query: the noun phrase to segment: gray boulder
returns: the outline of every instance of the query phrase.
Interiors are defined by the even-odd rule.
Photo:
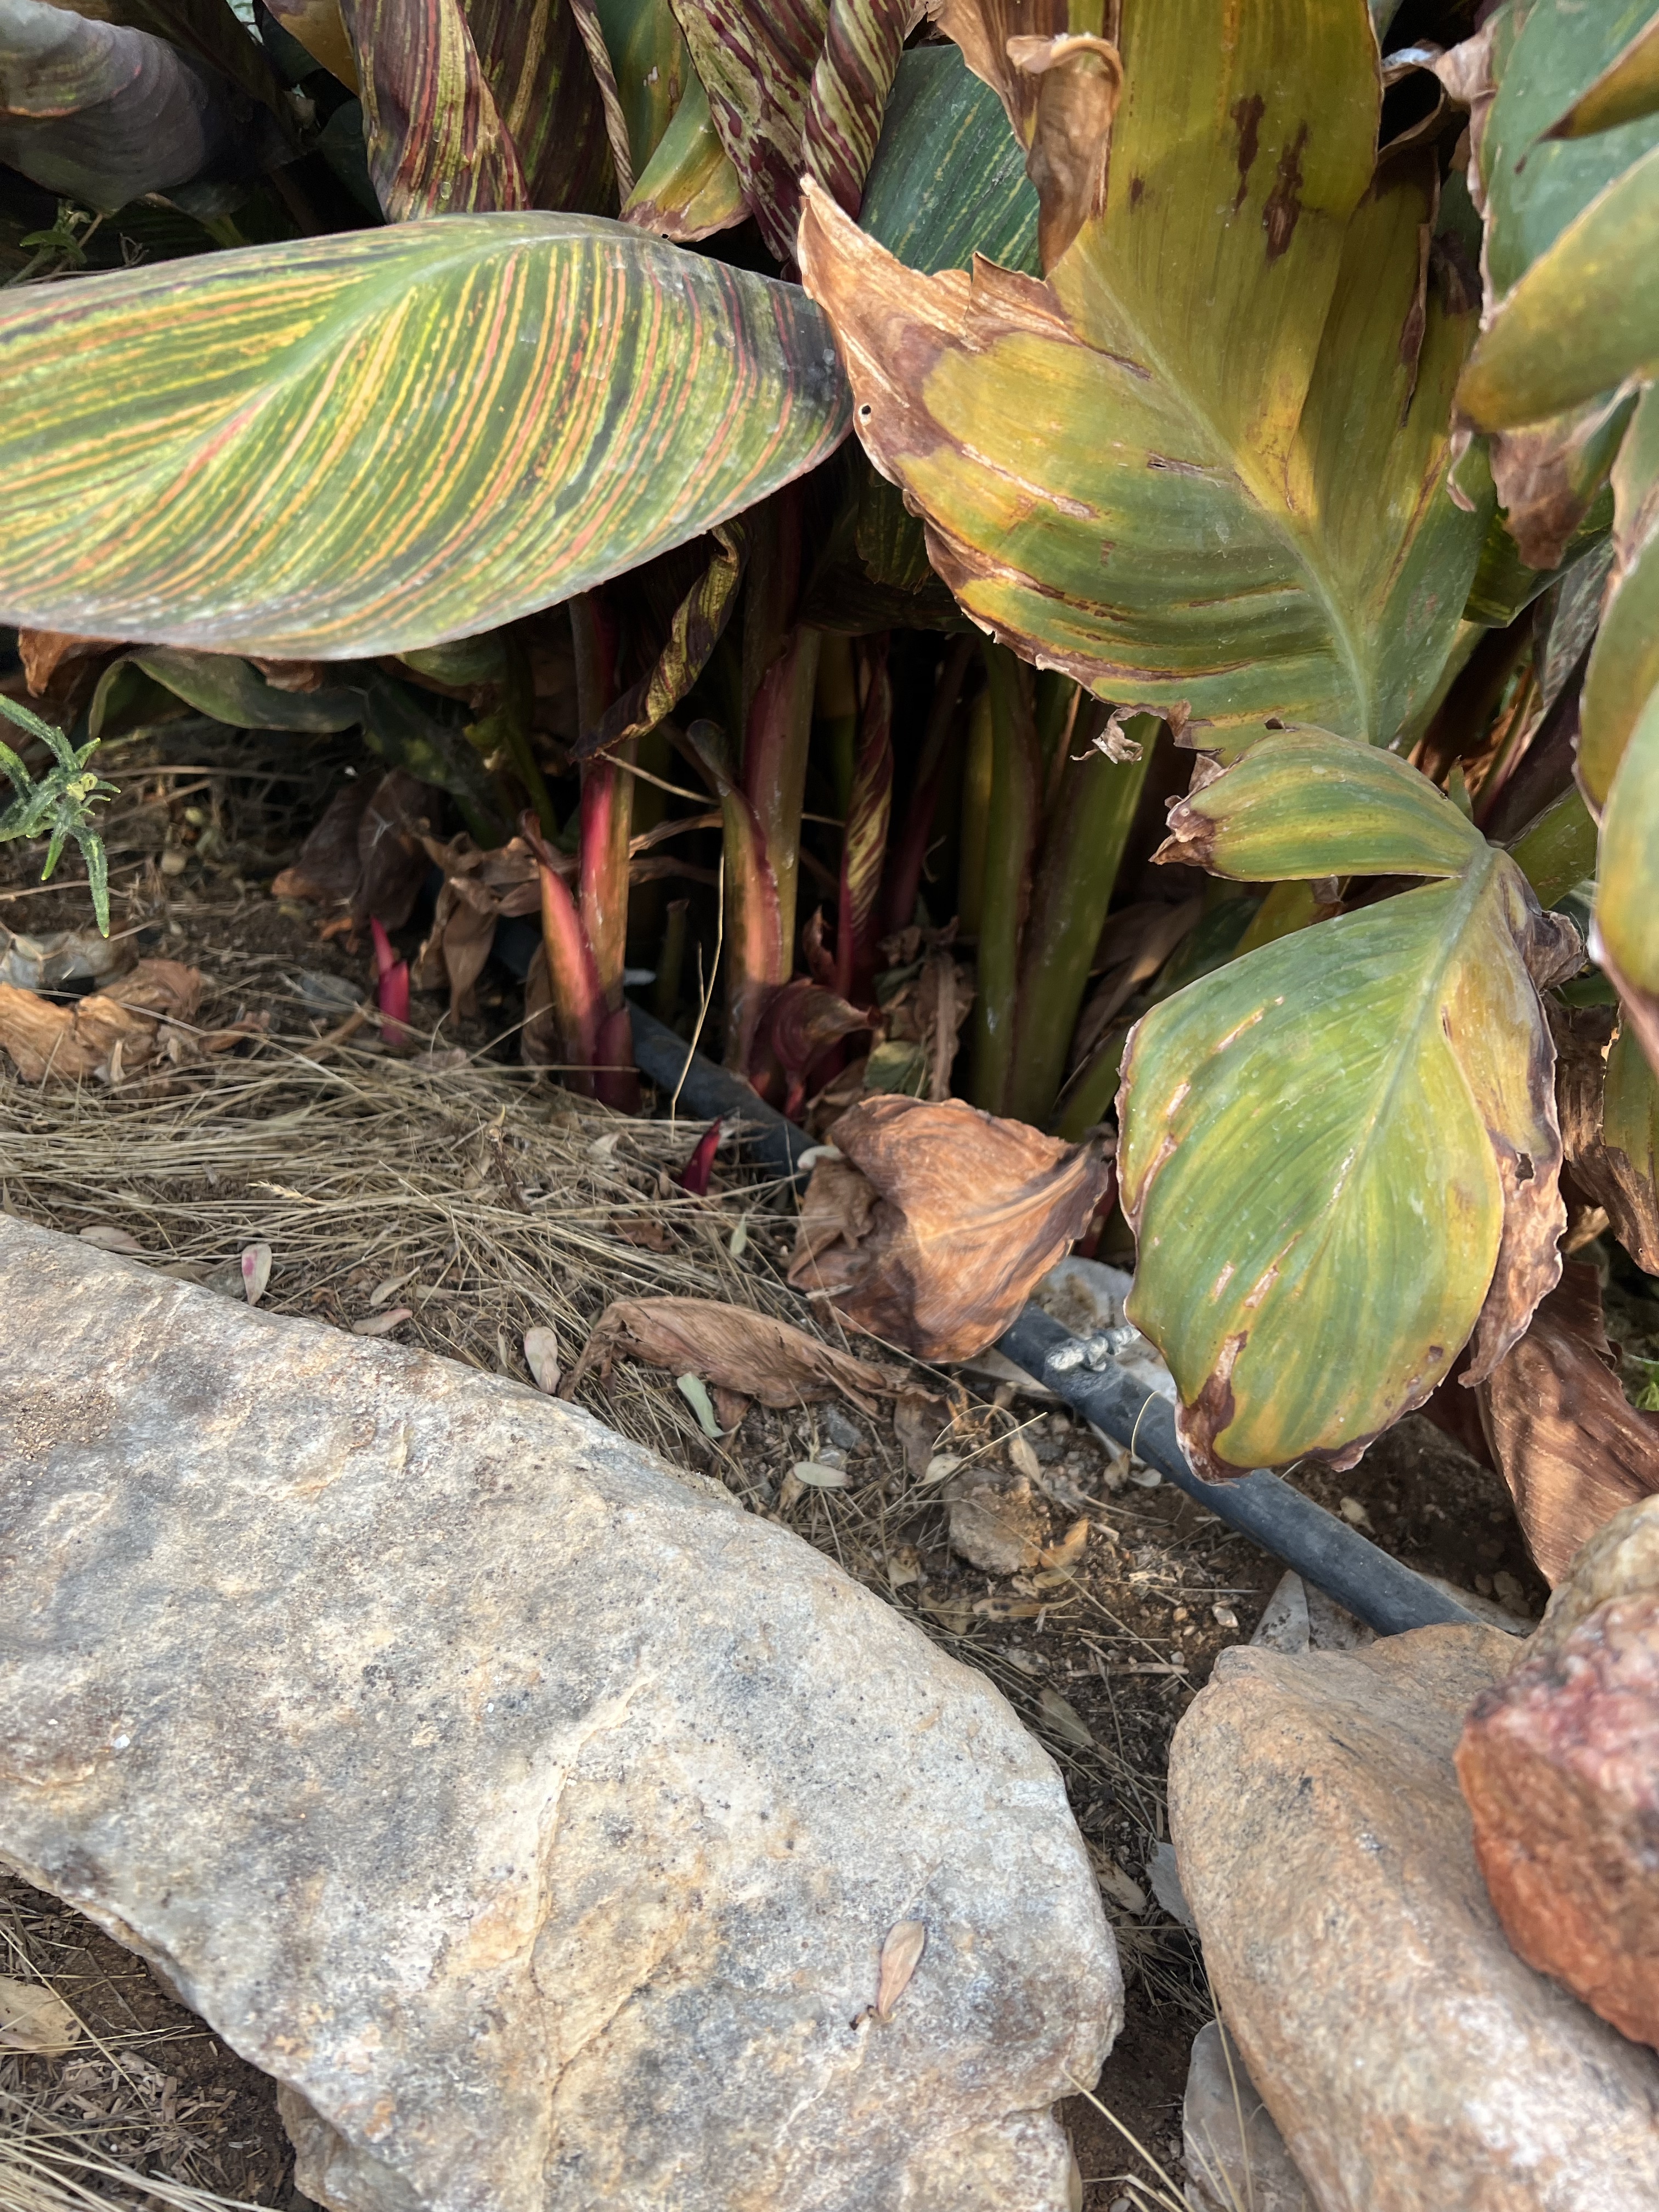
[[[131,1945],[238,2051],[279,2081],[304,2192],[345,2212],[1064,2212],[1070,2160],[1049,2104],[1094,2075],[1122,2018],[1114,1943],[1054,1767],[997,1693],[793,1535],[680,1477],[579,1411],[455,1364],[240,1306],[76,1242],[0,1219],[6,1354],[0,1378],[0,1559],[7,1602],[0,1685],[0,1856]],[[924,1923],[927,1946],[906,1987],[874,2017],[884,1941],[903,1921]]]

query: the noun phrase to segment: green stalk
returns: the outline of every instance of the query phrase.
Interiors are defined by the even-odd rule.
[[[657,959],[653,1004],[658,1019],[672,1027],[678,1012],[688,934],[689,901],[683,897],[668,902],[660,948]]]
[[[1021,949],[1015,1025],[1017,1042],[999,1111],[1042,1126],[1053,1113],[1089,974],[1153,752],[1159,721],[1150,714],[1135,718],[1124,732],[1140,743],[1140,759],[1115,763],[1091,745],[1060,761],[1034,882],[1030,915]]]
[[[979,693],[971,711],[960,802],[957,912],[961,933],[969,939],[978,939],[982,918],[986,862],[992,789],[993,741],[989,690]]]
[[[823,757],[827,758],[836,812],[845,820],[851,795],[857,750],[859,706],[852,638],[841,634],[825,635],[821,649],[814,705],[814,720],[821,732]]]
[[[991,724],[991,779],[978,944],[977,982],[973,1012],[972,1092],[974,1103],[989,1112],[1004,1115],[1014,1072],[1021,943],[1030,896],[1032,860],[1041,820],[1042,769],[1032,708],[1030,673],[1008,648],[988,644],[984,647]]]
[[[743,783],[754,813],[763,854],[774,880],[780,939],[775,971],[768,979],[779,984],[787,980],[793,964],[802,817],[817,669],[823,633],[803,627],[788,632],[781,650],[763,677],[751,703],[745,744]]]

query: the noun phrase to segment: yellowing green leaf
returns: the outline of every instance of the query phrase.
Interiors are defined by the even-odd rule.
[[[1155,1006],[1131,1034],[1120,1099],[1121,1199],[1139,1239],[1132,1319],[1163,1351],[1181,1390],[1181,1436],[1197,1468],[1213,1476],[1314,1456],[1341,1467],[1442,1380],[1473,1332],[1476,1379],[1500,1358],[1559,1273],[1560,1142],[1553,1095],[1553,1053],[1537,992],[1582,957],[1571,927],[1541,913],[1514,862],[1476,836],[1437,794],[1413,833],[1397,798],[1380,794],[1376,850],[1388,866],[1407,866],[1413,833],[1446,865],[1461,841],[1467,854],[1460,872],[1249,952]],[[1273,857],[1271,780],[1307,789],[1307,744],[1272,736],[1199,795],[1215,846],[1255,865]],[[1331,851],[1360,855],[1359,805],[1340,800]],[[1237,828],[1225,805],[1230,787],[1245,794]]]
[[[1603,191],[1514,285],[1476,349],[1459,390],[1459,403],[1479,428],[1498,428],[1528,423],[1592,400],[1634,374],[1650,373],[1659,362],[1659,289],[1644,276],[1659,264],[1659,147],[1656,147]]]
[[[923,276],[897,263],[811,189],[799,243],[804,282],[830,314],[855,392],[857,431],[873,460],[926,517],[930,560],[975,621],[1026,657],[1073,675],[1101,696],[1229,727],[1273,716],[1385,742],[1431,692],[1455,631],[1485,531],[1485,514],[1462,513],[1444,493],[1450,394],[1475,318],[1449,265],[1422,290],[1424,229],[1434,221],[1434,179],[1407,160],[1370,196],[1381,87],[1375,41],[1363,0],[1321,0],[1316,31],[1302,14],[1257,7],[1234,16],[1216,0],[1127,0],[1122,32],[1124,92],[1112,131],[1106,204],[1041,284],[988,266]]]
[[[1614,560],[1601,623],[1586,672],[1578,754],[1579,772],[1585,791],[1596,806],[1605,804],[1634,726],[1659,684],[1659,388],[1650,386],[1641,399],[1613,469]]]
[[[743,220],[749,212],[742,185],[714,128],[706,91],[695,74],[663,137],[623,204],[622,220],[683,243],[701,240]]]
[[[1659,1072],[1659,690],[1656,690],[1633,730],[1613,782],[1602,822],[1595,919],[1595,955],[1619,991],[1626,1015],[1655,1070]]]
[[[6,484],[6,530],[0,537],[0,618],[21,626],[271,655],[342,658],[400,651],[479,631],[590,586],[722,521],[820,460],[844,434],[848,402],[826,324],[799,291],[599,219],[528,213],[447,219],[223,254],[0,298],[0,474]]]
[[[1419,771],[1396,756],[1310,730],[1265,738],[1233,768],[1174,806],[1170,819],[1170,838],[1157,857],[1164,860],[1192,863],[1236,880],[1275,881],[1340,875],[1401,875],[1437,878],[1461,875],[1486,843],[1462,811]]]

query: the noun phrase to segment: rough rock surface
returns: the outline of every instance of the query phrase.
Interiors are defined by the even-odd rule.
[[[281,2081],[304,2192],[349,2212],[1063,2212],[1070,2160],[1048,2104],[1094,2071],[1121,2020],[1121,1981],[1096,1885],[1054,1767],[999,1696],[793,1536],[692,1486],[580,1412],[458,1364],[240,1307],[51,1233],[0,1219],[7,1356],[0,1377],[0,1526],[8,1646],[0,1682],[0,1856],[139,1950],[233,2045]],[[870,2021],[884,1937],[903,1919],[926,1923],[927,1949],[887,2022]]]
[[[1470,1702],[1508,1672],[1516,1645],[1502,1630],[1446,1626],[1382,1640],[1362,1650],[1289,1656],[1244,1647],[1226,1652],[1176,1731],[1170,1765],[1170,1819],[1182,1874],[1222,2015],[1322,2212],[1618,2212],[1659,2204],[1659,2057],[1621,2036],[1516,1955],[1504,1938],[1474,1858],[1469,1816],[1453,1772],[1453,1751]]]
[[[1659,1592],[1659,1494],[1631,1504],[1604,1522],[1575,1555],[1567,1577],[1553,1592],[1542,1624],[1528,1648],[1529,1658],[1553,1652],[1590,1613],[1610,1601]]]
[[[1627,2036],[1659,2046],[1659,1497],[1649,1499],[1604,1528],[1556,1594],[1536,1644],[1505,1680],[1475,1699],[1457,1749],[1457,1773],[1474,1819],[1475,1853],[1498,1913],[1514,1948],[1533,1966],[1553,1975]],[[1583,1601],[1611,1591],[1589,1611]]]
[[[1217,2021],[1201,2029],[1194,2042],[1182,2108],[1183,2155],[1190,2177],[1185,2193],[1194,2212],[1317,2212],[1278,2130],[1249,2077],[1242,2056]]]

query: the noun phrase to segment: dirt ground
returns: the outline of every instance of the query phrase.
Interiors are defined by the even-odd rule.
[[[690,1200],[667,1178],[699,1133],[682,1122],[611,1116],[517,1067],[520,994],[503,970],[486,971],[477,1022],[453,1024],[438,1000],[416,999],[413,1018],[434,1034],[412,1060],[380,1052],[372,1025],[337,1046],[327,1036],[369,986],[368,946],[320,932],[316,909],[275,900],[267,888],[353,758],[348,741],[222,733],[181,722],[104,762],[124,793],[109,824],[116,933],[203,969],[204,1026],[252,1015],[269,1022],[264,1042],[148,1085],[33,1090],[0,1073],[0,1195],[7,1210],[67,1230],[122,1230],[159,1263],[205,1278],[255,1239],[273,1248],[268,1306],[350,1323],[407,1305],[397,1339],[524,1377],[523,1330],[552,1324],[572,1357],[610,1297],[672,1290],[742,1300],[805,1322],[808,1310],[781,1282],[793,1234],[783,1197],[734,1164],[722,1168],[708,1200]],[[921,1377],[949,1400],[936,1445],[1016,1478],[1022,1460],[1051,1544],[1088,1521],[1081,1553],[1043,1576],[990,1577],[951,1553],[939,1488],[917,1477],[890,1425],[842,1407],[749,1413],[736,1432],[712,1442],[668,1377],[625,1364],[580,1393],[596,1413],[678,1462],[720,1477],[751,1510],[786,1522],[997,1684],[1059,1761],[1119,1937],[1127,1985],[1127,2021],[1097,2095],[1180,2182],[1180,2102],[1192,2036],[1212,2013],[1196,1942],[1149,1893],[1146,1863],[1167,1832],[1164,1782],[1170,1735],[1226,1645],[1249,1638],[1280,1571],[1274,1561],[1049,1405],[973,1374]],[[14,1882],[0,1889],[0,1932],[81,2014],[89,2040],[64,2057],[0,2060],[0,2093],[64,2113],[138,2167],[265,2206],[289,2203],[292,2173],[270,2085],[155,1987],[141,1965],[74,1915]],[[1406,1562],[1534,1617],[1547,1592],[1527,1559],[1503,1484],[1425,1419],[1410,1417],[1346,1475],[1295,1478]],[[1094,2212],[1126,2202],[1125,2175],[1146,2172],[1106,2119],[1079,2097],[1063,2108]],[[61,888],[40,890],[11,848],[0,854],[0,923],[33,934],[86,921],[72,854]],[[1624,1324],[1633,1353],[1659,1356],[1659,1310],[1636,1288]],[[789,1482],[792,1464],[840,1452],[851,1480],[836,1492]]]

